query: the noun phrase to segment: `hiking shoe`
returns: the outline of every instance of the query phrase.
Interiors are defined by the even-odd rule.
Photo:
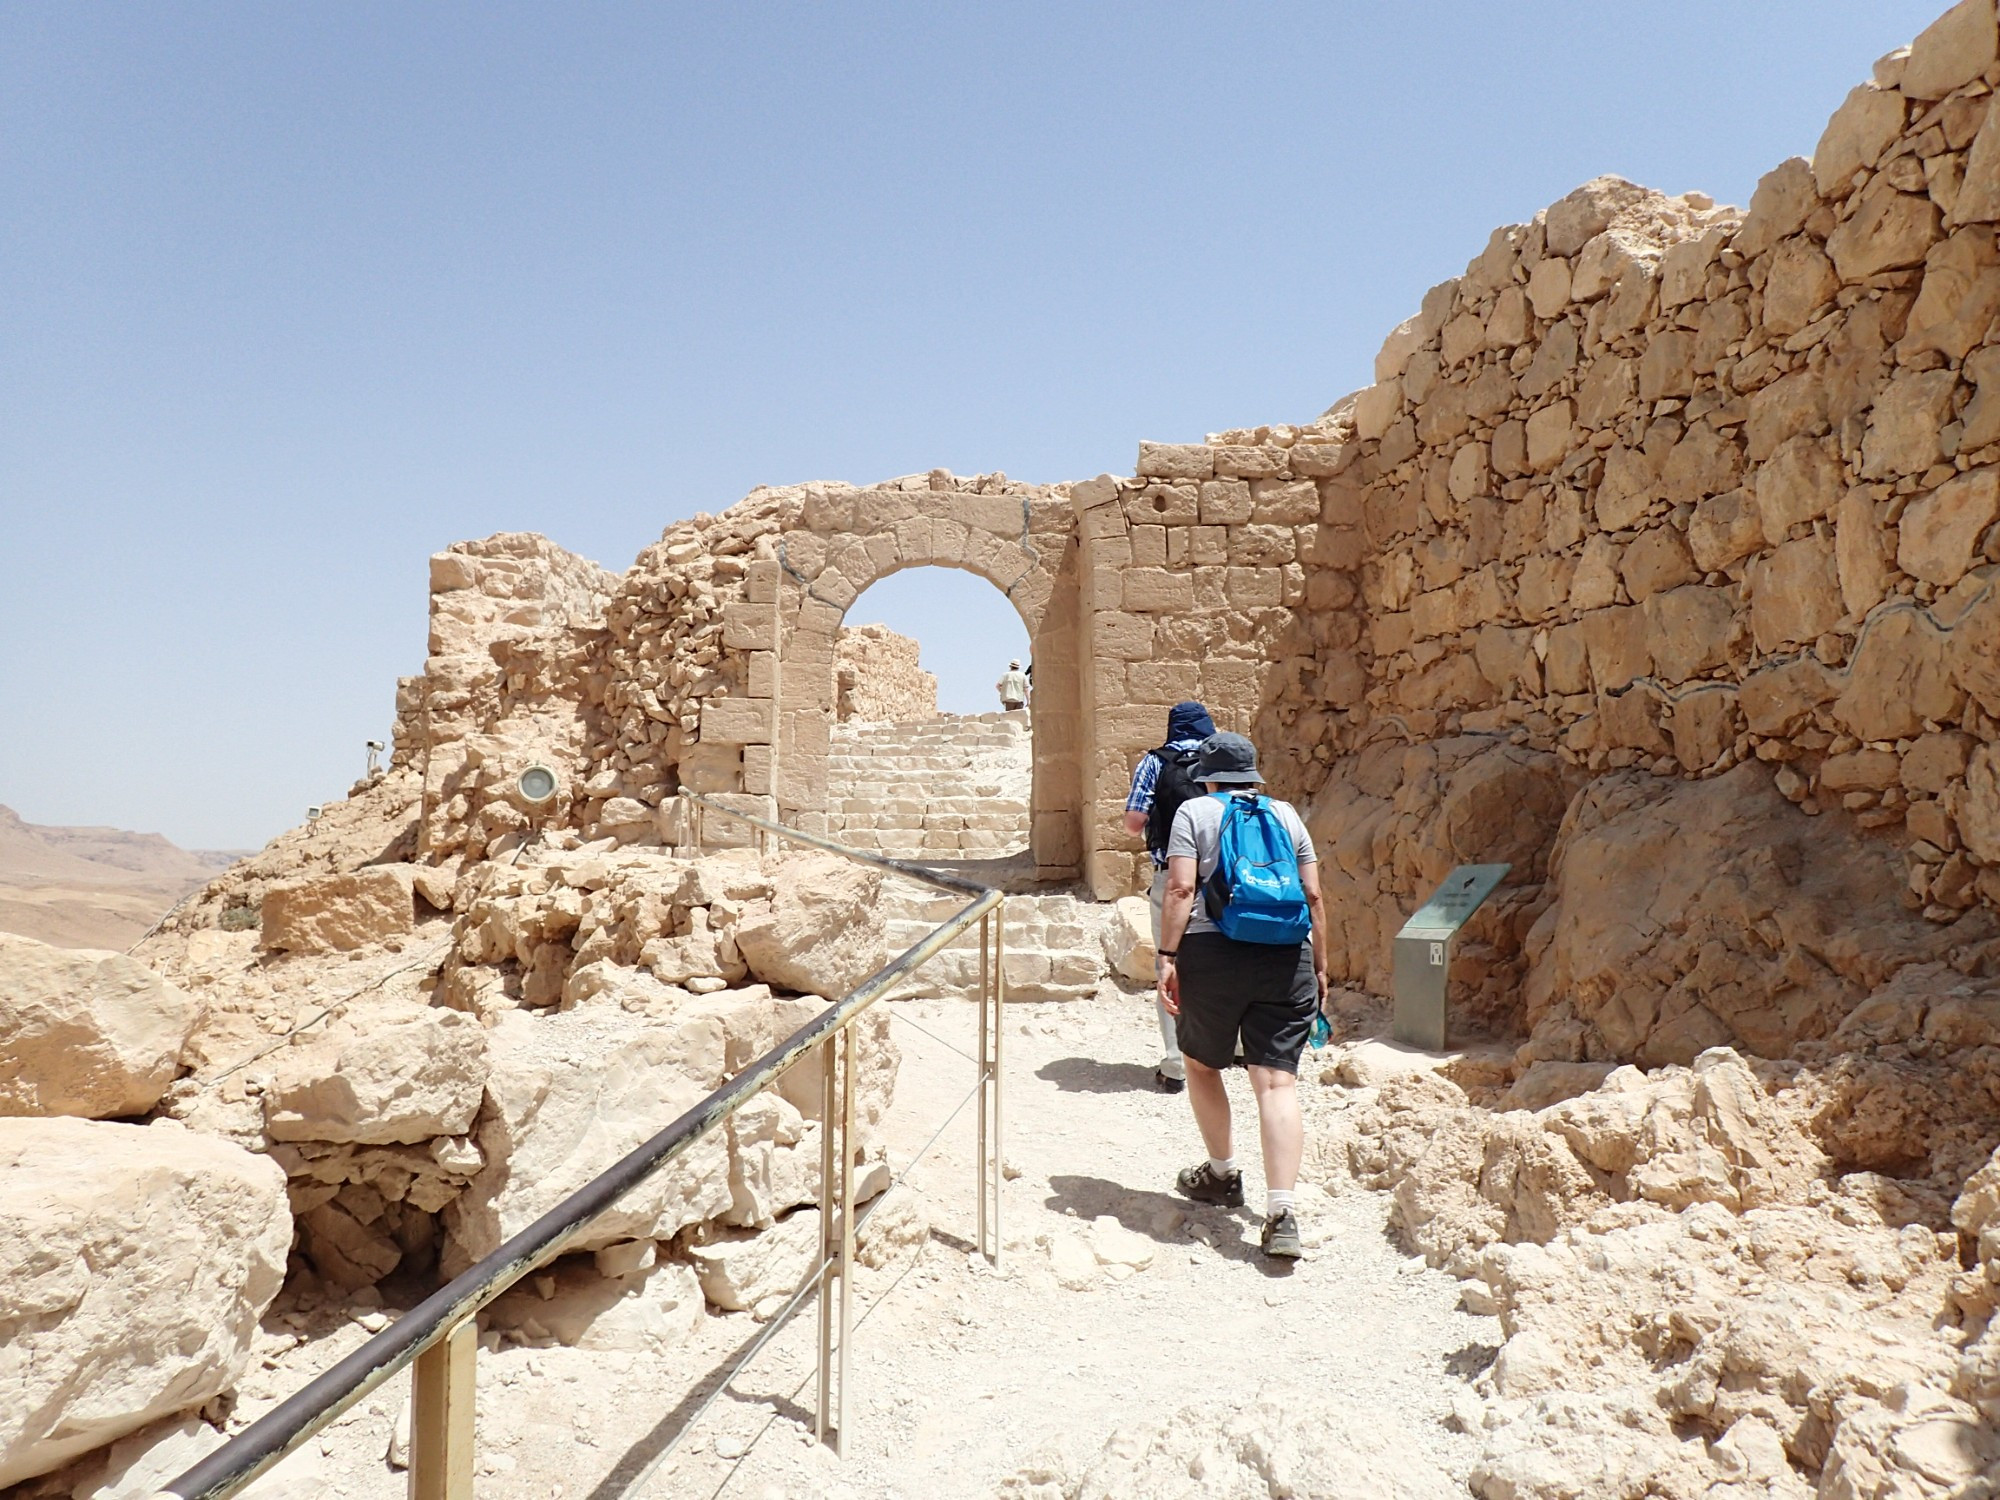
[[[1205,1160],[1196,1166],[1182,1170],[1177,1177],[1176,1186],[1182,1194],[1197,1202],[1230,1207],[1242,1206],[1245,1201],[1241,1171],[1220,1174]]]
[[[1184,1078],[1177,1078],[1167,1074],[1162,1069],[1156,1069],[1155,1076],[1156,1087],[1162,1092],[1169,1094],[1178,1094],[1183,1092],[1186,1086]]]
[[[1298,1222],[1295,1213],[1289,1209],[1284,1209],[1274,1216],[1266,1216],[1261,1237],[1261,1249],[1265,1255],[1276,1258],[1297,1259],[1302,1258],[1303,1250]]]

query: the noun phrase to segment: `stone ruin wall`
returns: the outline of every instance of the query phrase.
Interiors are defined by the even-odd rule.
[[[936,676],[921,667],[919,643],[877,623],[841,629],[835,641],[836,722],[914,723],[938,716]]]

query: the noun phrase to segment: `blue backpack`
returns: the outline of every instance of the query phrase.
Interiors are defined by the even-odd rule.
[[[1294,840],[1266,797],[1258,794],[1220,792],[1212,794],[1224,802],[1217,863],[1205,886],[1206,909],[1222,934],[1236,941],[1273,945],[1297,944],[1311,933],[1311,913],[1304,894]]]

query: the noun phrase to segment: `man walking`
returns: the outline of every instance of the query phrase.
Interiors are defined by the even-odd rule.
[[[1166,885],[1167,843],[1175,815],[1184,801],[1200,793],[1191,775],[1199,745],[1215,731],[1210,714],[1198,700],[1178,702],[1169,712],[1165,737],[1161,746],[1144,754],[1135,767],[1123,817],[1127,833],[1144,837],[1154,870],[1148,896],[1155,949],[1160,946],[1163,899]],[[1155,1083],[1163,1092],[1178,1093],[1185,1087],[1185,1074],[1174,1019],[1156,992],[1156,1012],[1165,1050],[1155,1072]]]
[[[1303,1254],[1293,1196],[1303,1150],[1303,1129],[1295,1087],[1300,1056],[1326,991],[1326,922],[1314,847],[1292,805],[1260,796],[1255,748],[1242,736],[1222,732],[1203,742],[1193,775],[1212,795],[1190,798],[1176,814],[1167,846],[1166,890],[1158,951],[1161,1003],[1178,1017],[1178,1041],[1185,1060],[1188,1096],[1209,1158],[1177,1175],[1177,1188],[1195,1201],[1231,1206],[1244,1203],[1242,1177],[1233,1159],[1231,1111],[1221,1074],[1233,1061],[1239,1039],[1257,1104],[1267,1187],[1261,1249],[1272,1257],[1296,1258]],[[1310,940],[1279,944],[1226,937],[1215,917],[1228,921],[1229,898],[1206,888],[1220,863],[1225,819],[1240,812],[1249,817],[1274,816],[1295,857],[1298,889],[1310,914]],[[1229,804],[1247,798],[1242,810]]]
[[[1010,660],[1007,671],[999,680],[996,686],[1005,711],[1015,711],[1025,707],[1030,687],[1029,679],[1022,673],[1020,660]]]

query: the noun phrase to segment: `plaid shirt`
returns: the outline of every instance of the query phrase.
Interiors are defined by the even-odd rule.
[[[1126,811],[1150,812],[1154,804],[1157,781],[1162,766],[1158,755],[1149,750],[1135,766],[1131,786],[1125,805]],[[1166,748],[1177,750],[1190,750],[1198,748],[1202,742],[1199,738],[1170,741]],[[1165,867],[1164,853],[1148,850],[1156,869]]]

